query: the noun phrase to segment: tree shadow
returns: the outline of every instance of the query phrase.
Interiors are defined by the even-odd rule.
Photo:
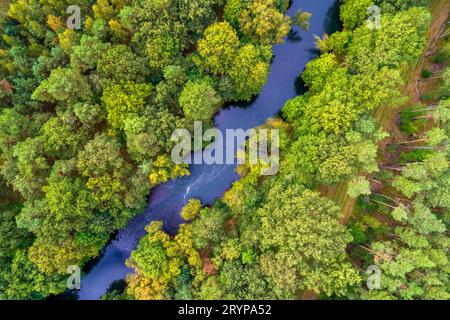
[[[288,41],[294,43],[300,42],[304,39],[299,35],[299,32],[295,30],[291,29],[287,37]]]
[[[335,1],[328,11],[324,22],[324,32],[330,35],[331,34],[337,31],[338,31],[342,30],[343,26],[341,20],[339,19],[340,13],[340,5],[339,0],[335,0]]]

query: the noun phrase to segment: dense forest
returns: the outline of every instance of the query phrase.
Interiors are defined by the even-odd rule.
[[[187,166],[174,165],[168,155],[172,147],[170,137],[175,128],[191,128],[195,119],[211,123],[211,116],[227,101],[248,100],[260,90],[268,74],[271,57],[271,44],[281,42],[290,29],[291,19],[283,14],[287,1],[259,0],[247,5],[239,1],[205,0],[119,0],[79,1],[11,0],[7,14],[2,14],[0,47],[1,99],[0,127],[2,214],[1,218],[0,295],[4,298],[41,298],[64,291],[68,265],[81,265],[98,254],[113,232],[123,226],[146,206],[146,197],[152,187],[175,177],[189,174]],[[74,31],[66,26],[66,8],[77,4],[81,10],[82,28]]]
[[[308,295],[326,299],[449,299],[448,227],[450,203],[449,138],[450,102],[449,42],[442,36],[425,62],[421,60],[427,45],[433,7],[432,0],[346,0],[339,3],[343,30],[316,38],[320,55],[308,64],[301,77],[308,91],[287,102],[280,116],[267,121],[264,127],[280,130],[281,168],[276,176],[261,176],[260,164],[238,166],[239,179],[212,207],[203,207],[200,201],[192,198],[180,213],[185,222],[174,237],[164,232],[162,222],[153,222],[126,263],[136,271],[127,277],[126,286],[113,285],[103,299],[300,299]],[[309,13],[300,11],[292,18],[286,15],[288,0],[11,0],[8,9],[0,13],[0,276],[0,299],[42,299],[65,292],[68,266],[87,264],[109,242],[111,235],[144,210],[150,190],[156,185],[190,173],[187,165],[175,165],[169,157],[174,144],[170,137],[176,128],[193,129],[193,123],[200,120],[212,127],[212,117],[224,104],[233,101],[249,101],[260,92],[269,74],[273,44],[282,43],[294,23],[307,30]],[[406,91],[413,68],[422,61],[419,103],[411,102]],[[354,201],[350,218],[343,221],[343,206],[327,193],[343,186],[346,196]],[[384,273],[380,290],[367,290],[365,269],[374,264]],[[80,7],[82,22],[80,30],[66,27],[67,9],[71,4]],[[366,23],[370,6],[377,5],[382,12],[380,29]],[[379,110],[400,110],[395,126],[385,126]]]
[[[127,262],[136,272],[128,275],[126,291],[111,290],[104,299],[293,299],[311,296],[336,299],[448,299],[448,244],[447,230],[450,189],[448,122],[450,114],[448,58],[450,44],[442,40],[442,47],[435,57],[436,75],[428,70],[423,75],[436,79],[433,91],[422,98],[428,102],[423,105],[411,105],[404,89],[411,69],[418,63],[427,42],[427,33],[431,20],[428,1],[374,1],[346,0],[341,7],[342,31],[317,39],[317,46],[323,54],[308,64],[301,76],[308,89],[307,93],[287,102],[280,118],[270,119],[265,126],[282,131],[280,173],[273,177],[262,177],[257,166],[243,165],[238,168],[241,178],[213,207],[202,207],[198,200],[192,199],[181,213],[186,222],[174,238],[164,233],[161,222],[154,222],[147,227],[147,233]],[[341,206],[325,195],[325,189],[344,183],[348,197],[357,199],[353,216],[347,224],[343,223]],[[379,109],[401,110],[401,134],[386,132],[376,115]],[[382,273],[381,289],[367,290],[365,270],[370,265],[378,267]],[[381,28],[372,28],[367,23],[367,8],[376,3],[382,8]]]

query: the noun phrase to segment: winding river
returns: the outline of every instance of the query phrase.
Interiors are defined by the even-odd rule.
[[[203,204],[211,204],[225,192],[239,177],[235,172],[235,165],[190,165],[191,175],[173,180],[155,187],[150,194],[148,206],[142,214],[134,218],[124,229],[120,230],[115,238],[105,249],[98,262],[82,280],[78,297],[82,300],[95,300],[105,293],[111,283],[115,280],[124,279],[130,270],[125,265],[125,261],[136,246],[140,238],[145,235],[144,227],[154,220],[164,221],[164,229],[171,234],[175,234],[179,226],[183,221],[179,214],[180,210],[190,198],[199,198]],[[226,129],[248,129],[256,127],[264,123],[266,119],[278,113],[286,101],[296,96],[297,92],[295,83],[297,78],[307,63],[317,55],[314,45],[314,35],[321,35],[325,32],[331,33],[337,30],[338,0],[294,0],[287,14],[292,16],[300,9],[312,12],[312,16],[310,30],[306,32],[295,27],[284,43],[273,47],[274,57],[267,82],[258,97],[245,106],[233,104],[223,108],[215,117],[215,127],[224,133]]]

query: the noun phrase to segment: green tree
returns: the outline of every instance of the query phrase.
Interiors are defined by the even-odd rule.
[[[236,56],[228,73],[228,75],[233,85],[233,100],[244,100],[249,101],[254,95],[258,94],[265,83],[269,72],[269,62],[271,54],[265,54],[265,48],[257,47],[251,44],[247,44],[238,51]]]
[[[56,101],[61,102],[74,103],[80,101],[90,101],[92,94],[91,89],[85,77],[76,72],[75,70],[66,68],[59,67],[52,71],[50,77],[42,82],[33,93],[31,97],[32,99],[45,102],[54,102]]]
[[[28,138],[22,142],[16,144],[13,149],[13,157],[15,158],[15,162],[17,173],[12,182],[13,187],[23,195],[26,199],[31,199],[39,197],[42,193],[42,186],[45,185],[45,180],[49,172],[50,166],[43,150],[43,146],[41,142],[38,138]]]
[[[16,253],[9,269],[2,272],[1,279],[5,287],[3,288],[1,295],[5,299],[42,299],[51,294],[57,294],[63,291],[67,288],[65,277],[56,275],[49,277],[39,271],[35,265],[28,258],[26,251],[22,250],[18,250]]]
[[[157,29],[153,32],[153,36],[147,41],[146,46],[146,53],[149,60],[149,66],[156,70],[163,70],[167,66],[171,64],[176,61],[179,54],[181,50],[181,46],[179,43],[179,39],[173,36],[172,30]]]
[[[366,26],[362,26],[356,29],[353,34],[353,39],[349,47],[347,59],[352,68],[360,72],[369,72],[373,70],[377,70],[385,66],[392,68],[398,68],[406,64],[415,62],[421,54],[425,41],[425,34],[430,21],[430,15],[427,9],[421,8],[411,8],[410,10],[401,12],[393,16],[383,14],[381,22],[383,27],[376,30],[371,30]],[[403,30],[400,35],[399,30]]]
[[[399,11],[406,10],[412,7],[428,7],[432,1],[428,0],[377,0],[376,3],[380,6],[382,11],[385,12],[391,13],[395,13]]]
[[[243,2],[240,0],[227,0],[224,9],[224,18],[235,30],[239,30],[240,26],[239,20],[243,10],[244,6]]]
[[[183,67],[176,65],[169,65],[164,70],[164,80],[158,83],[156,87],[155,103],[161,108],[167,109],[174,112],[179,112],[179,106],[178,102],[179,96],[187,79],[186,71]]]
[[[189,81],[184,87],[179,98],[179,103],[187,119],[192,120],[210,121],[211,117],[215,111],[217,111],[222,101],[220,97],[211,85],[207,81],[203,80],[204,81]]]
[[[338,223],[340,209],[330,200],[320,197],[318,193],[298,187],[291,187],[285,190],[275,187],[269,193],[268,197],[269,201],[258,211],[261,221],[260,238],[261,248],[266,254],[266,264],[273,258],[279,264],[282,260],[286,272],[275,273],[267,268],[270,264],[263,266],[263,271],[271,277],[275,284],[274,289],[278,296],[283,298],[294,297],[296,289],[307,289],[318,293],[344,295],[347,291],[347,287],[358,283],[360,279],[358,273],[346,259],[345,248],[352,239],[346,228]],[[294,278],[290,280],[291,286],[283,284],[287,274]]]
[[[230,68],[239,45],[239,40],[233,28],[226,22],[219,22],[208,27],[205,31],[204,37],[198,41],[198,52],[202,60],[202,66],[208,71],[214,74],[223,74]]]
[[[207,208],[203,208],[197,218],[193,221],[192,226],[192,232],[194,236],[194,245],[196,249],[200,249],[204,248],[209,244],[213,244],[218,243],[222,239],[224,235],[224,231],[223,227],[224,223],[222,214],[219,210]]]
[[[371,193],[370,182],[364,177],[359,177],[355,178],[350,181],[348,186],[348,190],[347,192],[350,197],[355,198],[356,198],[361,195],[370,195]]]
[[[325,53],[318,58],[313,60],[307,64],[306,68],[302,74],[302,78],[311,91],[316,92],[320,91],[325,86],[327,78],[334,73],[335,69],[338,68],[338,62],[335,55],[331,53]]]
[[[124,123],[124,129],[126,136],[126,141],[129,154],[137,161],[141,161],[153,159],[158,155],[166,153],[170,153],[172,145],[170,139],[173,132],[178,126],[182,126],[182,120],[176,117],[172,114],[166,111],[153,112],[153,111],[140,116],[133,113],[128,116]]]
[[[285,16],[275,8],[275,0],[255,0],[243,10],[240,20],[241,26],[243,33],[258,44],[267,45],[283,42],[283,38],[287,35],[291,27],[291,19],[287,16]]]
[[[145,110],[146,103],[153,89],[150,84],[139,84],[128,81],[105,88],[103,93],[102,100],[108,113],[107,118],[109,124],[116,129],[123,129],[125,120],[128,115],[132,113],[141,113]]]
[[[352,30],[361,25],[369,16],[368,11],[369,8],[374,5],[374,0],[345,0],[344,4],[340,8],[340,17],[343,23],[345,29]]]
[[[70,61],[73,68],[82,72],[96,68],[98,62],[106,50],[107,51],[111,47],[110,43],[102,42],[98,37],[94,36],[82,35],[79,45],[74,47],[72,53],[70,57]]]
[[[144,59],[134,54],[130,47],[123,45],[116,45],[103,52],[100,57],[97,64],[97,69],[101,77],[104,81],[106,85],[117,84],[124,82],[135,82],[139,83],[143,82],[148,74],[148,70]]]
[[[308,31],[310,26],[310,20],[312,16],[312,14],[311,13],[306,11],[298,10],[293,18],[293,24],[294,24],[298,26],[302,29],[306,31]]]
[[[51,118],[42,126],[41,133],[41,137],[44,149],[48,155],[54,158],[68,159],[73,157],[89,138],[88,132],[85,130],[76,128],[78,124],[76,116],[70,112],[65,112],[59,116]]]
[[[184,206],[182,210],[180,215],[184,220],[189,221],[195,219],[199,213],[201,209],[202,205],[201,206],[201,201],[197,199],[189,199],[188,203]]]

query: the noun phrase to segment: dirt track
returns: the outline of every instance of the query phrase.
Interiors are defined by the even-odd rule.
[[[446,0],[438,0],[433,4],[432,13],[433,13],[431,25],[430,26],[427,45],[418,63],[415,68],[411,73],[409,79],[407,89],[407,93],[410,98],[410,104],[420,104],[420,95],[418,87],[418,84],[420,80],[423,67],[426,58],[435,53],[437,48],[436,44],[446,25],[448,20],[450,7],[450,2]]]

